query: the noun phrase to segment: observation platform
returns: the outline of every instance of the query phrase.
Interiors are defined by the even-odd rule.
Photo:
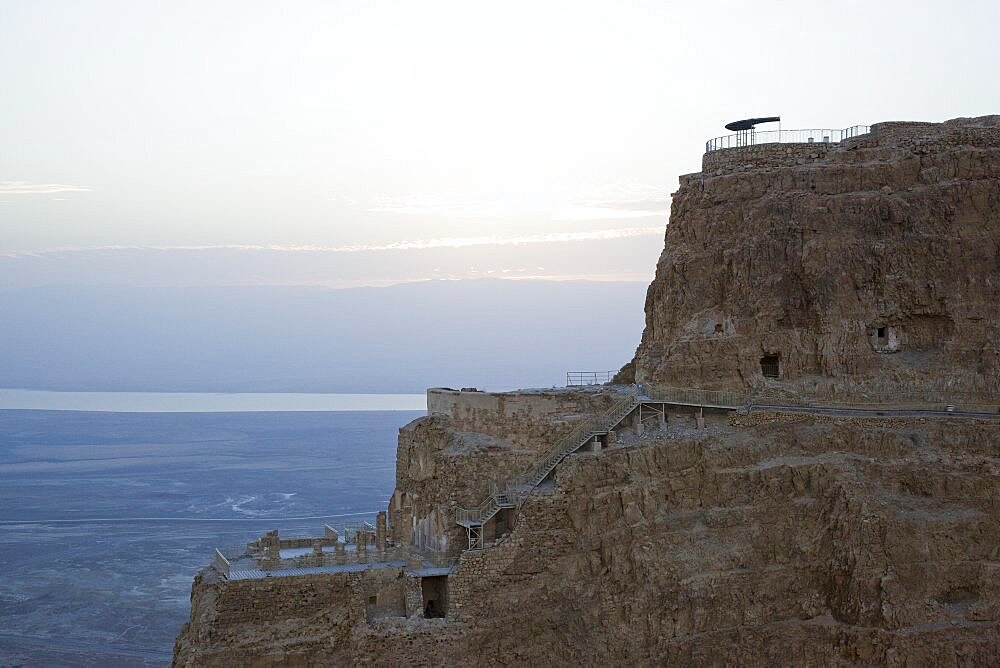
[[[838,129],[822,128],[818,129],[768,130],[759,131],[753,128],[749,128],[739,132],[710,139],[706,142],[705,153],[721,150],[765,144],[825,144],[838,143],[847,139],[867,134],[872,130],[869,125],[855,125],[846,128]]]
[[[726,124],[726,128],[737,132],[707,140],[702,160],[702,174],[723,175],[742,171],[799,165],[822,160],[843,141],[872,134],[872,127],[867,125],[856,125],[844,128],[823,128],[782,130],[779,116],[747,119]],[[756,126],[762,123],[778,123],[778,130],[758,130]]]

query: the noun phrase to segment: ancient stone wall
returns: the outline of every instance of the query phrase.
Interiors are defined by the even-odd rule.
[[[571,430],[575,421],[607,410],[621,395],[606,389],[577,390],[572,388],[544,391],[482,392],[459,391],[437,388],[427,390],[428,415],[447,416],[452,430],[489,435],[506,441],[519,448],[535,449],[556,442],[565,431]]]
[[[800,165],[826,157],[828,151],[837,144],[817,142],[812,143],[783,143],[759,144],[741,147],[721,149],[705,153],[702,159],[702,174],[718,176],[743,171]]]
[[[455,554],[468,544],[465,530],[455,524],[455,512],[462,507],[476,507],[486,498],[491,483],[502,488],[546,453],[581,421],[605,411],[622,397],[621,393],[595,388],[581,390],[569,389],[497,393],[428,389],[429,416],[415,421],[401,429],[397,454],[397,486],[389,507],[390,535],[394,543]]]
[[[178,642],[181,665],[221,665],[223,657],[270,656],[275,664],[408,662],[545,663],[556,665],[651,663],[706,665],[741,662],[988,664],[1000,651],[1000,604],[996,585],[1000,482],[995,420],[825,416],[754,412],[694,430],[688,416],[601,451],[569,456],[557,470],[554,490],[535,492],[524,505],[512,532],[488,550],[464,552],[448,581],[447,620],[422,620],[420,581],[401,568],[360,574],[229,583],[195,582],[192,621]]]
[[[324,574],[295,577],[275,577],[246,580],[215,579],[211,586],[214,594],[212,628],[214,633],[224,633],[226,629],[273,623],[294,618],[310,617],[325,609],[338,609],[354,620],[363,617],[364,604],[359,591],[360,575],[351,573]],[[192,606],[197,608],[200,601],[193,600]]]

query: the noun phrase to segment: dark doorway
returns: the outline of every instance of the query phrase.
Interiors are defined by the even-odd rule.
[[[430,576],[421,578],[422,599],[424,608],[424,618],[442,618],[446,616],[447,612],[447,583],[448,577],[445,575],[441,576]]]
[[[511,529],[512,514],[511,509],[501,509],[495,516],[495,538],[498,539],[507,534]]]
[[[780,376],[780,356],[776,354],[766,354],[760,360],[761,370],[764,377],[777,378]]]

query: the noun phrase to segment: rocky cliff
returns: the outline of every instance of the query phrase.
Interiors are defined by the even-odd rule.
[[[177,642],[176,665],[437,665],[475,662],[484,665],[776,665],[990,665],[1000,659],[1000,476],[997,421],[827,417],[770,413],[709,417],[707,429],[695,430],[690,415],[670,414],[667,428],[629,438],[601,452],[571,456],[559,469],[553,489],[534,494],[521,509],[513,532],[487,549],[463,553],[448,582],[448,619],[423,619],[418,606],[383,615],[365,614],[367,598],[404,577],[403,569],[365,574],[271,578],[250,582],[227,582],[209,569],[193,586],[192,619]]]
[[[656,274],[647,294],[645,331],[635,357],[618,378],[682,386],[766,389],[768,385],[810,396],[846,396],[888,399],[908,392],[993,392],[1000,384],[1000,174],[1000,115],[940,123],[878,123],[867,134],[835,144],[765,144],[705,153],[702,172],[681,177]]]
[[[737,410],[654,401],[560,461],[547,481],[485,522],[475,550],[456,518],[576,430],[620,401],[622,387],[500,393],[430,390],[428,414],[400,430],[395,492],[388,505],[388,533],[377,544],[338,560],[311,571],[286,570],[240,579],[217,564],[200,573],[192,590],[192,614],[175,645],[175,665],[539,665],[995,665],[1000,662],[1000,409],[997,402],[1000,259],[1000,117],[935,124],[878,124],[871,133],[836,145],[761,145],[706,154],[702,173],[683,177],[646,307],[647,324],[639,350],[618,381],[747,391],[789,406]],[[989,413],[801,408],[799,399],[890,402],[913,395],[959,397],[969,394],[988,404]]]

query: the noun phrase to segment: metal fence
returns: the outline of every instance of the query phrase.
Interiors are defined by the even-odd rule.
[[[575,386],[598,385],[610,383],[617,371],[569,371],[566,375],[566,386]]]
[[[807,407],[853,409],[879,411],[905,411],[910,410],[947,412],[1000,414],[1000,397],[990,394],[979,394],[963,392],[943,392],[930,391],[919,393],[895,393],[883,397],[835,398],[826,399],[820,398],[799,400],[798,404]],[[755,405],[766,405],[770,403],[779,403],[762,397],[754,401]],[[783,398],[780,403],[794,403]]]
[[[728,391],[694,389],[667,387],[661,387],[650,385],[643,385],[644,391],[649,400],[657,402],[715,407],[736,408],[745,406],[750,403],[752,397],[743,393]]]
[[[747,407],[792,407],[830,409],[850,409],[900,411],[915,410],[998,414],[1000,410],[1000,397],[994,394],[940,391],[928,391],[916,393],[891,393],[880,397],[830,398],[796,396],[786,393],[769,395],[765,392],[752,394],[739,392],[680,388],[643,385],[644,396],[655,402],[734,408]]]
[[[864,125],[856,125],[847,128],[839,129],[810,129],[750,131],[713,138],[706,142],[706,152],[730,148],[734,148],[752,145],[775,143],[837,143],[843,140],[870,133],[870,126]]]

